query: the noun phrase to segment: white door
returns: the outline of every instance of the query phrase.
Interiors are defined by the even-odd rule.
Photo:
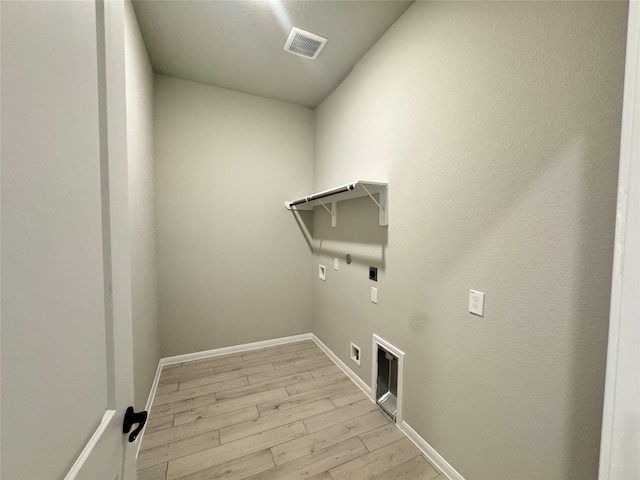
[[[599,480],[640,479],[640,264],[640,2],[629,2],[629,17],[627,35],[627,45],[618,191],[618,204],[616,226],[609,331],[599,474]]]
[[[1,32],[1,298],[1,478],[8,479],[80,478],[103,479],[135,478],[135,450],[122,433],[123,415],[133,400],[132,378],[130,272],[128,229],[125,126],[123,5],[121,1],[4,1],[0,2]]]

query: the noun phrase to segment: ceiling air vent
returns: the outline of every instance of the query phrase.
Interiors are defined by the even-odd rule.
[[[327,39],[312,33],[293,27],[283,49],[290,53],[312,59],[316,59],[316,58],[326,43]]]

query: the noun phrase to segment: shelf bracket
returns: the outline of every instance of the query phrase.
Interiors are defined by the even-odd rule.
[[[388,206],[387,197],[387,190],[385,189],[380,191],[379,194],[380,201],[379,203],[366,187],[365,185],[361,185],[364,190],[379,209],[379,226],[388,226],[388,214],[387,210]]]
[[[334,229],[337,225],[337,202],[332,200],[331,204],[332,208],[330,209],[321,201],[320,200],[319,204],[327,210],[327,211],[331,216],[331,225]]]
[[[321,206],[331,215],[332,223],[332,227],[337,227],[337,203],[341,201],[353,199],[368,196],[372,199],[379,211],[379,225],[384,227],[388,226],[388,183],[374,182],[368,182],[359,180],[344,185],[316,193],[291,201],[285,201],[285,207],[290,210],[313,210],[314,207]],[[357,187],[362,186],[362,191]],[[328,207],[331,202],[331,208]]]

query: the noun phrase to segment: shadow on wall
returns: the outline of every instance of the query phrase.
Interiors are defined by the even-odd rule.
[[[313,252],[344,260],[346,254],[350,253],[353,264],[374,265],[383,270],[385,266],[385,252],[388,241],[388,227],[379,226],[379,213],[378,208],[367,196],[356,199],[338,202],[337,211],[337,227],[331,227],[331,216],[321,207],[315,208],[313,215],[309,217],[311,228],[307,227],[307,231],[313,232],[313,237],[307,237],[307,243],[311,243]],[[390,216],[390,223],[394,220]]]
[[[512,344],[504,351],[512,351],[510,363],[501,365],[480,362],[483,367],[503,370],[504,387],[508,387],[514,375],[530,375],[531,383],[546,382],[546,388],[567,390],[565,395],[552,394],[554,404],[545,405],[538,399],[532,405],[531,414],[546,418],[541,425],[553,418],[559,426],[557,434],[565,438],[567,449],[562,467],[566,478],[585,478],[586,473],[597,472],[607,339],[610,280],[615,214],[614,153],[603,151],[609,143],[592,138],[588,133],[590,126],[582,133],[575,132],[573,137],[560,139],[540,152],[541,163],[524,172],[520,182],[502,182],[494,192],[480,192],[474,214],[489,222],[476,222],[467,218],[467,212],[457,210],[456,215],[430,219],[448,232],[446,238],[457,238],[455,249],[442,238],[429,241],[423,236],[405,236],[404,242],[425,242],[431,281],[454,286],[458,277],[465,276],[479,282],[491,281],[500,299],[491,304],[494,325],[486,329],[491,331],[499,326]],[[450,348],[457,344],[465,344],[471,357],[482,359],[490,347],[490,339],[481,335],[475,338],[459,329],[442,327],[420,300],[413,298],[403,302],[414,307],[408,316],[410,329],[418,345],[424,337],[437,338]],[[437,365],[447,362],[450,349],[435,348],[423,353],[425,363]],[[504,388],[505,411],[517,405],[526,405],[519,390]],[[506,264],[509,259],[520,268],[520,282],[508,283],[496,277],[505,272],[505,278],[514,274]],[[474,187],[461,178],[455,190],[469,191]],[[481,271],[502,263],[489,280]],[[522,230],[515,236],[501,238],[519,224]],[[585,452],[592,452],[590,465],[585,465]],[[483,400],[486,394],[472,389],[472,393]],[[518,319],[537,319],[528,325]],[[517,320],[510,326],[505,323],[508,318]],[[480,260],[471,253],[482,252]],[[519,314],[513,310],[516,304],[521,308]],[[514,396],[511,406],[507,405],[510,396]],[[525,290],[536,291],[536,298]],[[425,295],[422,290],[412,295]],[[522,434],[523,443],[528,435]],[[474,383],[465,377],[464,382]]]
[[[301,211],[292,210],[291,214],[295,220],[308,247],[310,252],[313,253],[313,246],[312,242],[313,238],[313,212],[309,211],[299,210]]]
[[[603,407],[605,371],[607,359],[608,326],[616,210],[616,184],[612,176],[605,171],[601,160],[615,154],[589,136],[585,143],[585,151],[590,152],[590,157],[581,157],[590,164],[582,170],[578,180],[582,185],[580,198],[576,200],[578,204],[579,228],[575,249],[577,272],[573,287],[573,316],[575,322],[572,334],[573,361],[571,365],[571,377],[569,411],[569,456],[575,464],[585,451],[600,452],[600,429]],[[599,462],[597,453],[591,460],[593,470],[597,471]],[[597,420],[597,436],[589,429],[593,418]],[[602,188],[603,181],[612,183],[608,192]],[[593,219],[594,212],[608,213]],[[567,479],[576,473],[567,471]],[[585,398],[587,392],[594,392],[590,397]],[[615,151],[616,160],[619,154]],[[617,120],[612,119],[613,125]]]
[[[388,231],[379,232],[375,218],[364,223],[369,207],[362,205],[350,223],[344,214],[358,204],[349,202],[339,204],[338,227],[332,230],[327,212],[315,212],[313,245],[316,252],[372,253],[390,259],[383,301],[365,317],[368,306],[339,291],[318,283],[314,324],[329,346],[340,345],[342,332],[365,338],[372,329],[408,352],[405,418],[435,449],[469,478],[595,478],[597,473],[604,378],[615,209],[615,188],[618,154],[624,39],[620,27],[625,4],[579,3],[417,2],[390,32],[381,45],[371,51],[330,99],[319,108],[316,176],[330,178],[336,170],[356,170],[371,148],[380,147],[374,159],[384,155],[389,184],[391,212]],[[472,318],[465,307],[469,287],[488,292],[485,319]],[[421,45],[409,62],[407,45]],[[378,132],[374,142],[367,133]]]

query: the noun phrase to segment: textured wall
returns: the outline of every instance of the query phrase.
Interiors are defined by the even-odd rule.
[[[597,478],[614,222],[627,4],[620,2],[417,2],[402,16],[360,62],[341,86],[316,110],[315,191],[356,179],[389,180],[390,227],[377,227],[375,206],[367,199],[340,204],[337,229],[331,229],[328,215],[317,209],[313,222],[317,261],[332,266],[332,257],[352,253],[355,262],[336,272],[329,268],[326,282],[314,281],[314,332],[368,383],[370,379],[371,334],[376,333],[406,352],[404,419],[467,479],[582,479]],[[484,319],[467,313],[469,288],[486,292]],[[379,305],[369,303],[368,264],[379,266]],[[363,348],[362,368],[349,361],[349,340]]]
[[[132,304],[135,405],[137,410],[144,409],[155,374],[160,354],[159,313],[157,291],[154,169],[153,160],[153,99],[154,77],[131,3],[127,1],[125,5],[125,43],[127,114],[127,140],[129,191],[129,208],[131,235]]]
[[[158,250],[162,351],[163,356],[180,354],[309,332],[311,324],[311,253],[292,214],[284,208],[284,201],[306,193],[312,188],[313,132],[313,112],[307,108],[160,75],[156,79],[154,125]]]

